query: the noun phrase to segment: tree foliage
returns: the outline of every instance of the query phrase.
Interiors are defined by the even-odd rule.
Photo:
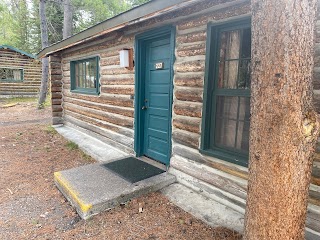
[[[48,32],[49,43],[51,44],[59,41],[62,40],[63,19],[63,8],[62,1],[60,0],[56,0],[54,1],[47,1],[46,6],[46,12]]]
[[[16,6],[13,4],[9,4],[8,2],[4,1],[5,2],[0,2],[0,44],[4,44],[13,45],[18,47],[22,37],[18,35],[17,29],[19,29],[20,28],[18,23],[17,18],[14,17],[15,11]]]
[[[76,33],[81,31],[89,27],[105,20],[121,12],[128,10],[131,6],[124,0],[97,0],[93,1],[89,0],[73,0],[73,3],[76,10],[74,17],[74,32]]]
[[[39,13],[39,0],[2,0],[0,3],[0,45],[6,44],[34,54],[41,50],[41,41]],[[73,17],[72,21],[73,29],[73,33],[77,33],[85,29],[125,11],[149,1],[150,0],[70,0],[73,10]],[[47,23],[49,39],[49,45],[62,40],[63,26],[63,0],[46,0],[46,7]]]

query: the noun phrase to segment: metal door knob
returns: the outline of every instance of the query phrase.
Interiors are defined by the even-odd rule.
[[[143,110],[147,109],[147,106],[143,106],[142,109]]]

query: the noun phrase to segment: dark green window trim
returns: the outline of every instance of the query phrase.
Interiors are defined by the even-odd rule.
[[[246,18],[226,23],[212,24],[208,24],[207,33],[206,67],[205,73],[203,110],[202,125],[201,142],[200,151],[201,153],[247,167],[248,165],[248,154],[245,154],[234,149],[223,148],[216,145],[215,138],[216,114],[217,108],[216,110],[217,98],[221,96],[250,97],[250,89],[236,89],[218,88],[218,82],[220,50],[220,33],[224,31],[230,31],[251,27],[251,18]],[[231,61],[234,59],[229,59],[225,61]]]
[[[4,67],[0,67],[0,71],[2,69],[6,69],[19,70],[20,72],[20,79],[13,79],[9,78],[3,79],[0,78],[0,82],[23,82],[24,80],[24,70],[20,68]]]
[[[99,58],[97,55],[96,57],[92,57],[84,59],[72,61],[70,61],[70,68],[71,88],[71,92],[76,93],[86,94],[93,95],[99,95],[100,93],[100,83],[99,64]],[[96,81],[95,85],[96,85],[94,88],[90,87],[80,87],[76,85],[76,65],[79,64],[79,65],[82,63],[89,62],[90,61],[95,61],[96,65],[95,74]],[[84,75],[87,76],[86,72]]]

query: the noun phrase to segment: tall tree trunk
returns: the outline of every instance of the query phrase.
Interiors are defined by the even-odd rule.
[[[70,0],[63,0],[64,12],[63,32],[63,39],[70,37],[72,34],[72,27],[73,13],[73,9]]]
[[[18,21],[18,25],[17,29],[18,33],[18,40],[19,38],[18,44],[18,48],[28,52],[30,52],[29,37],[29,18],[28,14],[27,1],[25,0],[19,0],[17,3],[17,8],[18,6],[16,17]]]
[[[250,145],[249,178],[244,238],[248,240],[271,240],[304,239],[305,224],[308,196],[315,145],[319,131],[319,125],[318,118],[313,106],[312,77],[314,60],[313,56],[315,16],[316,12],[316,0],[270,0],[266,1],[256,0],[251,0],[252,6],[252,83]]]
[[[42,77],[41,81],[40,92],[38,102],[38,106],[40,109],[43,105],[46,99],[48,89],[48,85],[49,65],[48,59],[47,57],[42,59]],[[42,49],[48,47],[48,33],[46,15],[45,11],[46,5],[46,0],[40,0],[39,5],[40,25],[41,33],[41,37]]]

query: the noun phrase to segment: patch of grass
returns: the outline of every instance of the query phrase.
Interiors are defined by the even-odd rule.
[[[47,128],[45,130],[46,133],[49,134],[53,135],[57,134],[57,132],[55,128],[51,126],[47,126]]]
[[[35,225],[38,224],[39,224],[39,220],[37,219],[33,219],[32,218],[31,223]]]
[[[16,98],[11,98],[5,99],[5,103],[8,104],[15,104],[25,102],[36,103],[37,99],[38,98],[28,97],[14,97]]]
[[[48,97],[44,103],[43,106],[44,104],[44,108],[52,106],[51,105],[51,97]]]
[[[17,132],[15,138],[17,141],[23,133],[21,132]]]
[[[47,152],[51,152],[51,150],[49,146],[45,146],[45,148],[44,148]]]
[[[179,219],[179,224],[184,224],[186,222],[182,219]]]
[[[47,96],[45,102],[41,104],[38,104],[38,109],[43,109],[47,107],[50,107],[51,105],[51,94],[47,94]]]
[[[79,149],[79,146],[75,143],[71,141],[68,141],[66,145],[66,147],[70,150],[75,150]]]
[[[87,161],[91,161],[91,156],[83,152],[82,153],[82,158]]]

